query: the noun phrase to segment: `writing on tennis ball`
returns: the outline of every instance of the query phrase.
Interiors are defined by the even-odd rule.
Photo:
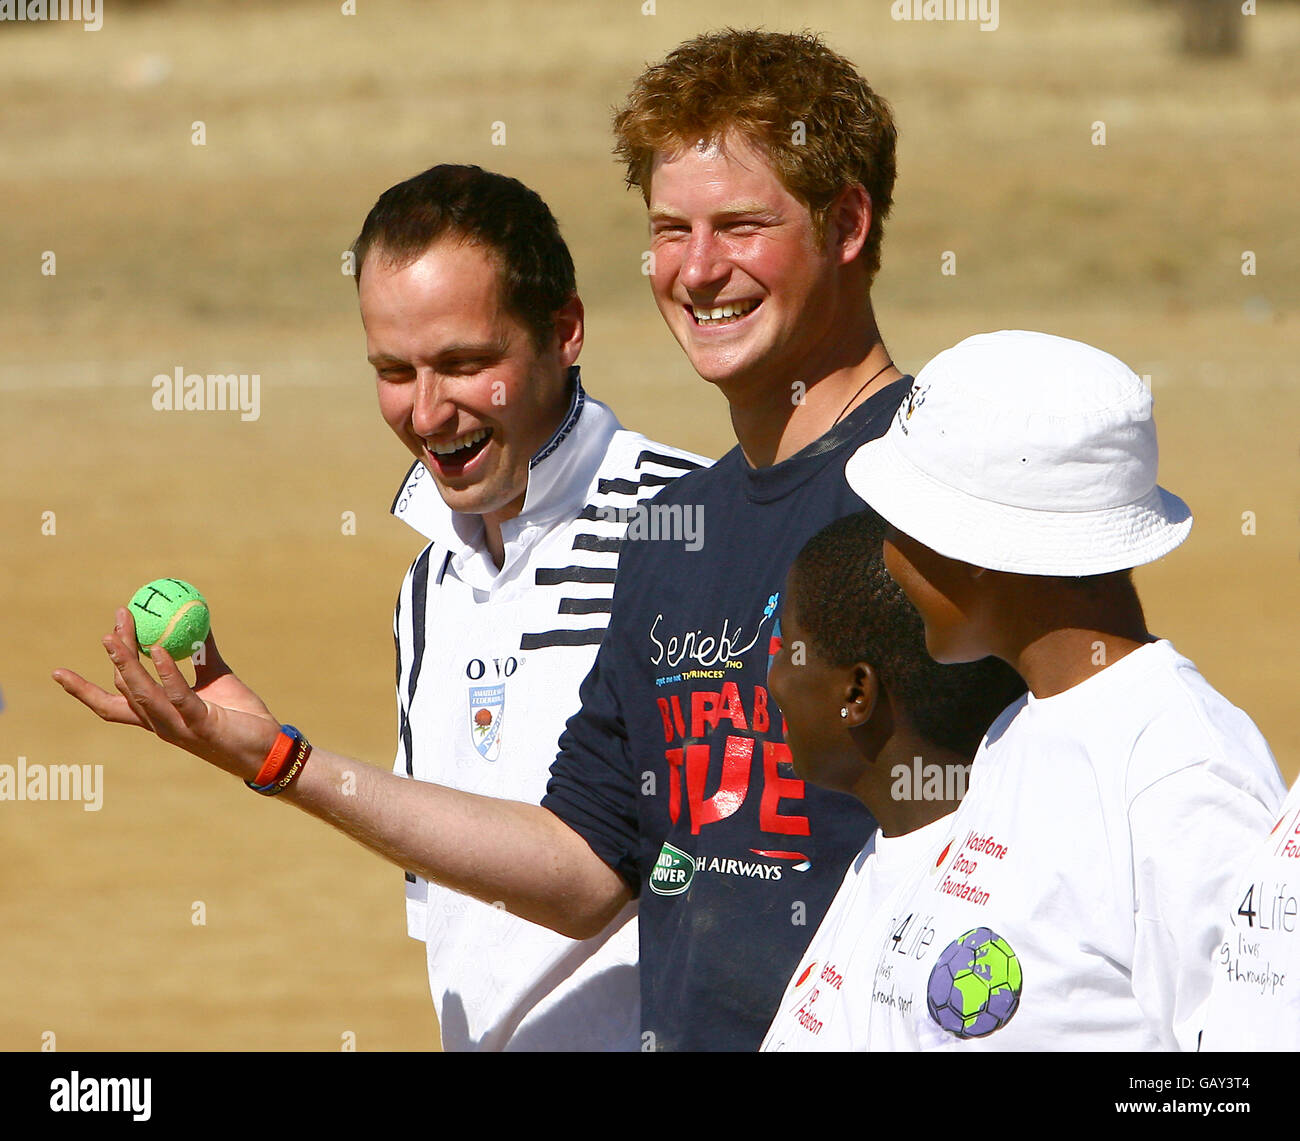
[[[205,599],[193,585],[177,578],[159,578],[138,589],[127,604],[134,620],[138,645],[145,655],[155,645],[161,645],[176,661],[190,657],[195,649],[195,644],[204,642],[210,629],[210,615]]]

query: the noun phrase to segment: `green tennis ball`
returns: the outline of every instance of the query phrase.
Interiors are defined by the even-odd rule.
[[[137,590],[129,602],[129,608],[135,623],[137,642],[142,652],[146,654],[152,646],[159,644],[176,660],[189,658],[194,651],[194,644],[203,642],[209,633],[210,617],[206,601],[195,587],[179,579],[165,578],[155,580]]]

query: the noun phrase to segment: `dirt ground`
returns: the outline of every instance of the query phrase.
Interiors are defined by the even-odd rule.
[[[335,3],[119,5],[107,1],[102,31],[66,25],[0,26],[0,406],[2,410],[0,764],[103,765],[102,804],[0,802],[0,1050],[243,1050],[434,1049],[438,1042],[420,946],[404,936],[401,873],[319,824],[137,731],[102,725],[49,679],[58,665],[109,681],[98,639],[136,585],[164,574],[193,580],[208,594],[224,653],[276,712],[331,748],[386,767],[394,750],[391,605],[420,539],[386,511],[409,460],[378,416],[343,253],[381,190],[436,161],[472,161],[525,179],[551,203],[573,248],[589,318],[584,377],[631,427],[715,456],[732,443],[723,400],[696,378],[661,324],[640,274],[644,213],[609,157],[608,111],[643,64],[694,33],[742,19],[733,5],[605,0],[360,2],[349,16]],[[1292,377],[1300,323],[1300,248],[1297,237],[1300,8],[1259,5],[1238,61],[1197,61],[1178,55],[1171,9],[1137,1],[1004,3],[998,27],[893,21],[888,2],[747,3],[745,24],[822,30],[892,100],[902,129],[896,209],[887,232],[876,308],[893,357],[911,371],[965,334],[1030,327],[1098,343],[1152,379],[1162,446],[1162,482],[1189,501],[1198,520],[1186,547],[1138,576],[1151,621],[1264,729],[1289,780],[1300,765],[1295,709],[1300,391]],[[261,414],[154,411],[152,378],[176,371],[260,375]]]

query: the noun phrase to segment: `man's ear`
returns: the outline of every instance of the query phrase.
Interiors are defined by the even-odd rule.
[[[851,667],[850,679],[844,689],[841,708],[845,709],[844,725],[848,728],[855,728],[868,724],[875,714],[880,703],[881,689],[878,674],[871,664],[860,662]]]
[[[555,334],[561,366],[566,370],[577,361],[584,342],[584,308],[580,297],[575,293],[555,314]]]
[[[870,229],[873,211],[870,196],[859,183],[843,189],[832,203],[827,216],[827,240],[840,263],[846,265],[855,260],[865,246]]]

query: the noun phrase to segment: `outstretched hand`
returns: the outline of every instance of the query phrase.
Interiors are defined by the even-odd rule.
[[[191,687],[170,655],[159,646],[150,654],[159,678],[155,679],[139,660],[133,619],[126,608],[118,608],[114,631],[101,640],[113,664],[117,697],[68,669],[55,670],[52,677],[70,694],[106,721],[145,728],[164,740],[247,780],[255,775],[279,731],[279,724],[259,696],[240,681],[221,657],[210,631],[201,660],[195,663],[196,683]]]

